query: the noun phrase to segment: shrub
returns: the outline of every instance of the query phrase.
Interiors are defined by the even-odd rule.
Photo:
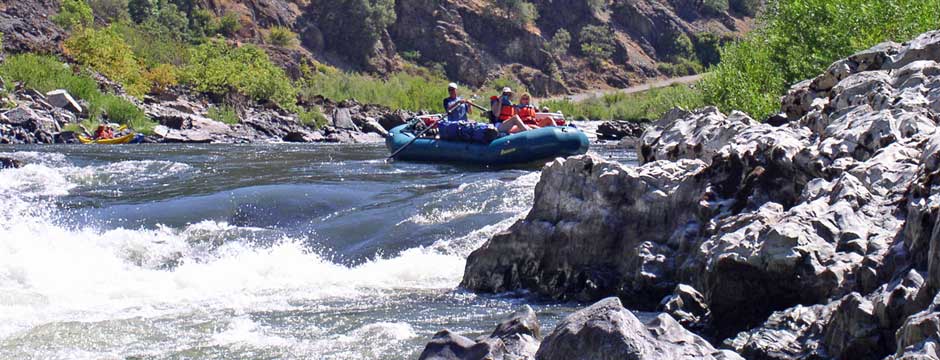
[[[220,106],[213,106],[209,108],[207,115],[208,118],[224,123],[232,125],[238,124],[240,120],[239,119],[237,112],[233,107],[226,105],[222,105]]]
[[[164,28],[155,30],[150,26],[161,26],[150,20],[141,25],[124,23],[115,24],[111,27],[123,38],[125,42],[132,50],[136,58],[148,67],[154,67],[163,64],[170,64],[180,68],[188,64],[189,45],[184,41],[173,36]]]
[[[52,17],[53,22],[66,29],[91,26],[94,21],[92,9],[85,0],[63,0],[59,9],[59,13]]]
[[[108,120],[128,125],[139,132],[149,133],[155,125],[144,113],[133,104],[122,98],[109,94],[104,94],[99,90],[97,82],[88,76],[74,73],[72,69],[53,57],[26,53],[9,57],[0,66],[0,76],[13,81],[21,82],[26,86],[44,92],[60,89],[64,89],[79,99],[83,99],[89,102],[89,111],[92,120],[107,114]]]
[[[129,10],[129,5],[128,0],[87,0],[94,14],[108,22],[115,22],[124,21],[130,18],[128,10]]]
[[[559,29],[553,36],[549,44],[551,53],[557,57],[566,54],[570,46],[571,36],[569,32],[565,29]]]
[[[106,76],[122,84],[127,93],[136,96],[142,96],[149,88],[142,76],[143,68],[134,55],[131,49],[111,26],[98,30],[90,28],[84,28],[77,31],[64,43],[63,47],[66,54],[81,64],[87,65]]]
[[[197,91],[222,95],[234,90],[257,100],[271,101],[287,109],[293,109],[296,105],[296,90],[283,70],[271,62],[267,54],[257,46],[249,45],[238,47],[232,47],[219,40],[213,40],[192,49],[190,63],[186,68],[183,75],[183,81],[192,85]]]
[[[289,28],[281,26],[275,26],[270,29],[268,35],[267,39],[269,43],[276,46],[283,47],[291,47],[296,45],[297,41],[297,34],[290,30]]]
[[[740,14],[748,16],[755,16],[760,9],[761,5],[761,0],[729,0],[729,5],[732,10]]]
[[[443,78],[418,76],[405,73],[394,73],[386,79],[377,79],[367,75],[330,71],[325,73],[315,73],[303,81],[304,85],[301,90],[301,98],[311,99],[318,95],[333,99],[346,99],[353,98],[364,103],[378,104],[393,108],[417,111],[422,110],[439,111],[441,107],[441,100],[447,96],[446,88],[448,81]]]
[[[579,35],[580,47],[582,54],[589,57],[592,65],[596,67],[603,65],[606,61],[610,60],[616,48],[611,36],[612,31],[607,27],[596,25],[589,25],[582,28]]]
[[[131,19],[137,23],[142,23],[154,14],[157,8],[157,0],[128,0],[128,12]]]
[[[323,127],[327,125],[329,121],[319,108],[314,108],[312,109],[301,109],[298,113],[298,118],[301,123],[309,127],[318,129]]]
[[[408,61],[414,62],[418,62],[421,58],[421,52],[417,50],[413,50],[409,51],[404,51],[400,54],[402,58]]]
[[[512,23],[518,27],[524,27],[535,22],[539,16],[538,12],[534,4],[524,0],[494,0],[495,8],[500,10],[505,18],[509,19]]]
[[[725,47],[721,51],[722,61],[704,81],[703,88],[707,102],[717,105],[724,111],[744,110],[756,118],[763,118],[779,110],[778,99],[790,84],[815,76],[822,72],[834,61],[886,40],[905,41],[918,34],[936,27],[940,16],[940,8],[935,1],[909,0],[888,1],[878,0],[777,0],[759,17],[760,28],[748,35],[746,39]]]
[[[313,0],[310,7],[318,10],[315,15],[322,31],[328,48],[332,49],[361,65],[367,64],[369,58],[375,50],[375,45],[383,32],[390,25],[395,22],[394,0]]]
[[[152,93],[163,94],[170,88],[179,84],[178,74],[178,70],[175,66],[168,64],[161,64],[151,69],[145,73],[144,78],[152,85],[150,90]]]
[[[243,26],[240,19],[238,14],[229,12],[223,15],[218,21],[217,25],[214,30],[213,33],[221,34],[227,37],[234,36]]]
[[[682,59],[689,59],[695,57],[695,49],[690,38],[686,34],[681,32],[678,30],[674,30],[661,37],[660,46],[665,56],[661,57],[667,61],[675,63]]]
[[[713,13],[718,14],[726,13],[729,8],[729,0],[704,0],[703,5],[704,9]]]
[[[175,4],[161,1],[155,10],[154,14],[145,21],[144,27],[154,34],[163,37],[167,37],[179,40],[186,38],[188,34],[189,20],[185,14]]]
[[[729,41],[728,39],[711,32],[704,32],[695,34],[694,39],[694,51],[700,63],[706,67],[716,64],[720,62],[720,50],[722,45]]]
[[[664,88],[654,89],[639,93],[630,94],[614,93],[577,103],[566,100],[545,101],[540,104],[548,107],[553,111],[562,111],[569,119],[592,120],[611,120],[648,121],[658,119],[666,112],[676,107],[681,107],[687,109],[697,108],[703,106],[704,102],[700,91],[692,87],[681,85],[674,85]]]
[[[695,60],[684,59],[680,59],[673,63],[661,63],[657,64],[657,69],[662,73],[668,76],[677,77],[693,75],[698,74],[704,71],[703,66]]]

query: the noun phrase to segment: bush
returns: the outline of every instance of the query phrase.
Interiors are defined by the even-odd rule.
[[[361,65],[365,65],[374,51],[376,44],[387,27],[395,22],[394,0],[313,0],[310,7],[318,10],[315,15],[322,31],[327,47],[334,50]]]
[[[729,39],[711,32],[704,32],[695,34],[694,39],[694,51],[700,63],[706,67],[711,66],[720,62],[720,50],[722,45],[729,41]]]
[[[113,29],[123,38],[125,42],[132,50],[136,58],[148,67],[154,67],[163,64],[170,64],[180,68],[188,64],[189,45],[184,41],[173,36],[164,28],[155,30],[150,26],[160,26],[149,20],[142,25],[122,23],[112,25]]]
[[[314,108],[309,110],[305,109],[301,109],[298,113],[298,117],[301,124],[317,129],[321,128],[327,125],[329,121],[323,113],[318,108]]]
[[[539,15],[535,5],[524,0],[495,0],[494,3],[495,7],[501,11],[503,15],[515,25],[521,28],[533,23],[538,19]]]
[[[94,21],[92,9],[85,0],[63,0],[59,9],[59,13],[52,17],[53,22],[67,30],[80,27],[87,27],[93,25]]]
[[[151,85],[151,93],[161,94],[166,92],[170,88],[179,84],[178,74],[178,70],[175,66],[168,64],[161,64],[151,69],[145,73],[144,77]]]
[[[239,118],[237,112],[233,107],[226,105],[221,106],[213,106],[209,108],[207,115],[208,118],[224,123],[231,125],[239,124]]]
[[[394,73],[384,80],[361,74],[354,74],[331,71],[326,73],[316,73],[311,75],[304,81],[304,85],[301,90],[301,97],[310,99],[318,95],[333,99],[348,99],[353,98],[364,103],[380,104],[392,108],[416,111],[424,110],[435,111],[440,111],[442,99],[448,96],[446,89],[448,81],[442,78],[429,78],[403,73]]]
[[[128,0],[87,0],[94,14],[108,22],[115,22],[124,21],[130,18],[128,10]]]
[[[691,60],[682,58],[673,63],[661,63],[657,64],[657,69],[665,75],[672,77],[677,77],[693,75],[701,73],[704,71],[704,67],[695,60]]]
[[[559,29],[553,36],[549,44],[550,49],[551,53],[558,57],[562,55],[566,54],[570,46],[571,36],[569,32],[565,29]]]
[[[137,23],[141,23],[148,19],[156,12],[157,6],[156,0],[128,0],[128,12],[131,19]]]
[[[186,15],[174,4],[161,1],[155,10],[154,14],[144,22],[144,27],[152,34],[165,38],[172,38],[176,40],[181,40],[188,37],[189,21]]]
[[[227,13],[219,19],[217,24],[214,28],[212,33],[217,33],[223,35],[227,37],[232,37],[242,28],[242,24],[238,14],[234,13]]]
[[[715,14],[719,14],[726,13],[729,9],[729,0],[704,0],[703,5],[704,9],[711,12]]]
[[[704,102],[700,90],[684,85],[675,85],[667,87],[649,90],[644,92],[631,94],[615,93],[577,103],[566,100],[543,101],[540,105],[549,107],[553,111],[562,111],[568,119],[590,120],[612,120],[647,121],[659,119],[666,112],[676,107],[691,109],[703,106]]]
[[[588,56],[592,66],[599,67],[610,60],[616,48],[614,43],[610,35],[612,32],[609,28],[597,25],[589,25],[582,28],[579,35],[580,48],[583,55]]]
[[[664,54],[661,58],[671,62],[676,63],[680,61],[680,59],[690,59],[696,56],[694,47],[691,40],[686,34],[681,32],[678,29],[661,36],[660,47],[659,47]]]
[[[284,47],[291,47],[296,45],[297,41],[297,34],[290,30],[289,28],[280,26],[275,26],[270,29],[268,35],[267,39],[269,43],[275,46]]]
[[[886,40],[905,41],[918,34],[936,27],[940,18],[940,8],[935,1],[909,0],[888,1],[878,0],[777,0],[759,17],[760,28],[752,33],[744,40],[724,47],[721,52],[722,61],[706,79],[703,84],[706,100],[725,111],[744,110],[756,118],[764,118],[780,110],[778,100],[789,85],[822,73],[832,62]]]
[[[414,50],[410,51],[404,51],[400,53],[401,57],[406,60],[409,61],[417,63],[421,58],[421,52],[417,50]]]
[[[0,66],[0,76],[13,81],[21,82],[26,86],[42,92],[46,92],[58,89],[64,89],[77,98],[89,101],[89,112],[93,120],[106,114],[109,120],[130,126],[136,130],[145,133],[150,133],[155,125],[144,113],[133,104],[122,98],[101,92],[96,81],[89,76],[76,74],[70,67],[51,56],[42,56],[28,53],[9,57]]]
[[[190,62],[183,73],[183,81],[192,85],[197,91],[222,95],[235,91],[257,100],[271,101],[290,111],[296,107],[296,90],[283,70],[271,62],[267,54],[257,46],[249,45],[238,47],[232,47],[219,40],[213,40],[191,49]]]
[[[89,66],[109,78],[122,84],[127,93],[136,96],[142,96],[150,89],[142,75],[144,69],[135,57],[133,52],[114,28],[109,27],[98,30],[90,28],[84,28],[76,31],[63,45],[65,53],[79,63]]]
[[[761,5],[761,0],[729,0],[729,5],[732,10],[740,14],[748,16],[753,16],[757,14],[760,9]]]

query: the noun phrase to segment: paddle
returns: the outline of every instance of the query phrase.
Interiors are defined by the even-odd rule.
[[[416,141],[428,131],[434,127],[438,122],[445,118],[458,108],[460,106],[454,106],[442,116],[430,124],[423,130],[417,134],[416,134],[414,138],[404,145],[392,153],[386,160],[387,161],[393,159],[397,155]]]

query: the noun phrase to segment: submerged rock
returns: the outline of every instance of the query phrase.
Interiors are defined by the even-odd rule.
[[[16,159],[0,157],[0,169],[15,168],[19,168],[23,166],[22,162]]]
[[[608,121],[599,125],[597,131],[597,138],[600,140],[611,140],[615,141],[627,138],[636,139],[640,138],[646,128],[645,124],[631,121]]]
[[[428,343],[418,360],[511,360],[532,359],[539,346],[539,342],[541,338],[539,322],[533,309],[526,305],[506,320],[499,324],[490,336],[472,340],[447,330],[443,330],[434,335],[432,341]]]

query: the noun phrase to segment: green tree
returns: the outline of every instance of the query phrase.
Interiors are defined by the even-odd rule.
[[[216,27],[214,33],[218,33],[228,37],[234,36],[243,26],[240,19],[238,14],[230,12],[225,14],[219,19]]]
[[[128,0],[87,0],[92,9],[93,13],[108,22],[117,22],[126,20],[129,18],[128,7]]]
[[[364,65],[375,50],[375,45],[387,27],[395,21],[394,0],[314,0],[311,4],[312,8],[317,9],[316,17],[326,41],[326,46]]]
[[[90,67],[110,78],[122,84],[127,92],[134,96],[141,96],[149,90],[149,86],[143,78],[143,67],[134,55],[132,50],[113,27],[109,27],[98,30],[89,27],[77,30],[72,35],[63,45],[65,54],[82,64]]]
[[[53,22],[66,29],[91,26],[94,21],[92,8],[83,0],[63,0],[59,9],[59,13],[52,17]]]
[[[195,90],[206,93],[225,94],[231,91],[235,91],[257,100],[267,100],[275,103],[288,110],[295,110],[297,91],[283,70],[271,62],[267,54],[257,46],[249,45],[238,47],[229,46],[220,40],[211,40],[191,50],[190,63],[184,71],[183,81],[193,86]]]
[[[609,61],[615,52],[616,47],[611,37],[612,32],[608,27],[597,25],[589,25],[582,28],[579,35],[580,50],[583,55],[588,56],[593,66],[597,67],[601,66],[604,62]]]
[[[534,4],[524,0],[494,0],[494,5],[503,13],[505,17],[512,21],[517,27],[523,27],[533,23],[538,19],[539,15],[537,9]]]
[[[553,36],[549,44],[551,52],[556,56],[560,56],[566,54],[569,48],[571,40],[571,36],[569,32],[565,29],[559,29]]]
[[[128,0],[128,10],[130,18],[137,23],[142,23],[153,15],[158,7],[157,0]]]
[[[291,47],[297,44],[297,34],[290,30],[291,29],[286,27],[280,26],[275,26],[270,29],[267,38],[268,42],[273,45],[281,47]]]

